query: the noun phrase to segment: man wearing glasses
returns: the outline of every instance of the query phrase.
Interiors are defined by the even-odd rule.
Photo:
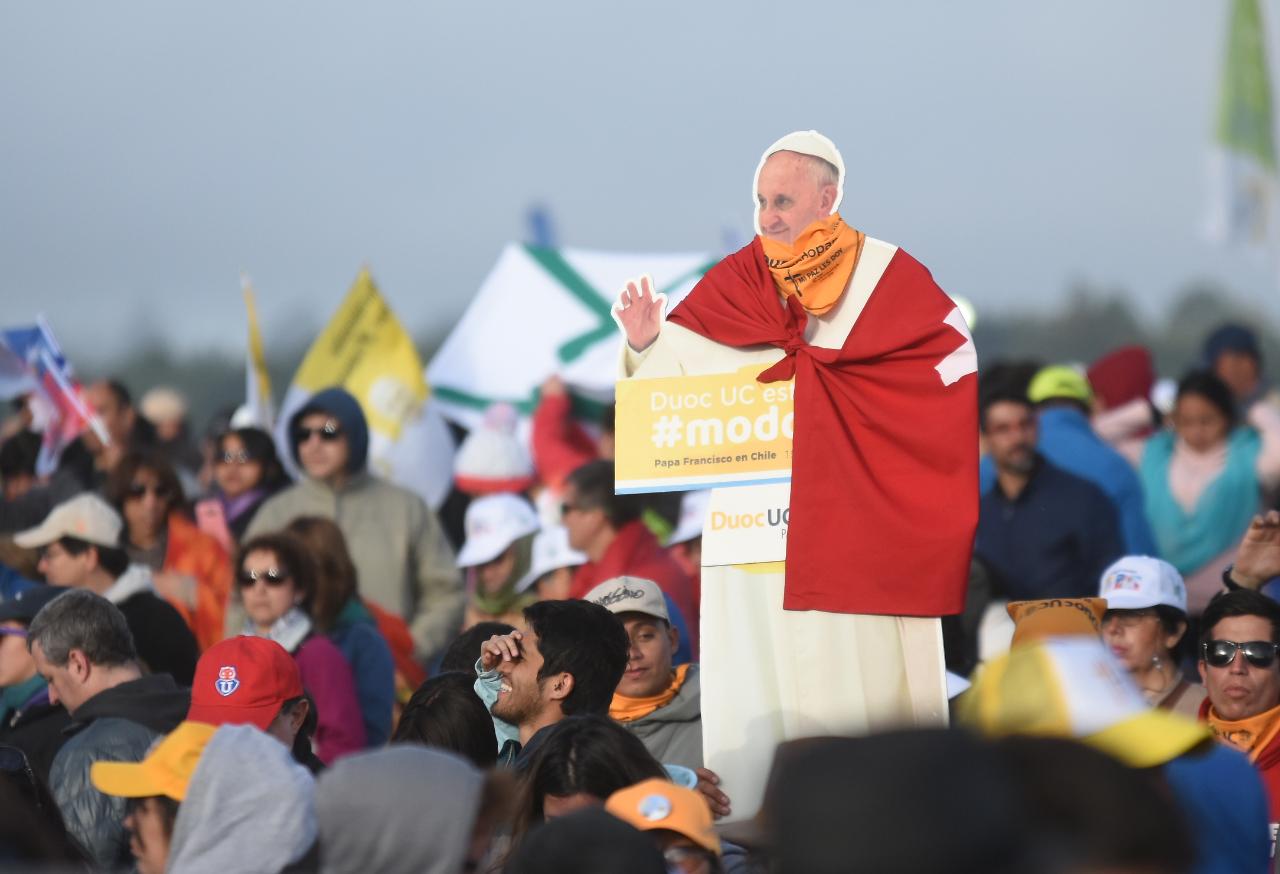
[[[273,496],[261,506],[246,532],[246,539],[281,530],[296,518],[308,515],[331,519],[341,528],[357,571],[361,594],[386,610],[405,619],[413,636],[417,658],[427,663],[452,640],[462,620],[465,599],[452,551],[434,514],[417,495],[373,474],[368,468],[370,430],[358,400],[341,388],[328,388],[316,394],[290,420],[288,434],[290,451],[304,475],[298,483]]]
[[[1277,652],[1280,648],[1280,604],[1255,591],[1243,589],[1218,595],[1203,612],[1199,669],[1209,696],[1200,712],[1219,740],[1244,752],[1262,776],[1268,794],[1273,844],[1280,821],[1280,666],[1277,662]]]

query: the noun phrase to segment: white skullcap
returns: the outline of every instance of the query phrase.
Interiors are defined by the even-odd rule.
[[[831,140],[815,130],[791,132],[776,141],[765,150],[756,169],[751,192],[755,230],[758,235],[762,232],[759,223],[758,193],[759,177],[766,160],[773,154],[780,151],[789,151],[820,158],[833,165],[837,171],[836,195],[831,211],[832,215],[837,211],[842,200],[845,177],[845,166],[840,152]]]

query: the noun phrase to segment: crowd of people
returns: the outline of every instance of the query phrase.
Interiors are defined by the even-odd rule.
[[[1084,367],[1041,362],[987,363],[980,378],[981,508],[966,604],[943,624],[955,728],[904,728],[862,737],[807,737],[778,747],[761,811],[741,817],[703,758],[699,604],[704,493],[615,495],[612,420],[578,422],[562,382],[550,379],[526,428],[501,405],[459,440],[454,492],[439,510],[369,469],[369,428],[359,402],[340,387],[317,392],[274,434],[223,417],[195,440],[181,394],[155,387],[136,404],[125,385],[102,380],[84,391],[108,438],[86,430],[47,477],[35,474],[40,442],[19,400],[0,451],[0,869],[172,871],[693,872],[1270,872],[1280,808],[1280,412],[1253,332],[1230,324],[1209,335],[1199,367],[1172,386],[1158,380],[1147,350],[1129,346]],[[742,627],[733,645],[751,650],[753,628]]]

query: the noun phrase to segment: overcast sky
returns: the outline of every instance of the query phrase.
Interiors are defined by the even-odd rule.
[[[514,3],[350,2],[12,2],[0,4],[0,303],[5,324],[45,311],[73,357],[109,355],[146,330],[185,348],[241,349],[244,337],[238,271],[255,278],[269,345],[327,318],[364,262],[414,333],[444,330],[461,311],[506,242],[525,236],[524,211],[536,199],[551,206],[562,245],[641,252],[717,250],[726,225],[750,227],[750,178],[762,147],[790,129],[816,127],[836,140],[850,169],[842,215],[869,234],[903,245],[930,268],[945,289],[974,299],[980,312],[1053,306],[1075,279],[1128,289],[1152,317],[1191,279],[1216,279],[1276,312],[1276,269],[1204,242],[1205,168],[1225,32],[1227,0],[1085,0],[767,4],[736,0]]]

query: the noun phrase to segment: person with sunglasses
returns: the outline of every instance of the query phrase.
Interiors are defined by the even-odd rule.
[[[1222,593],[1211,601],[1202,615],[1199,668],[1208,696],[1199,713],[1220,741],[1245,753],[1261,775],[1268,794],[1272,835],[1276,835],[1280,816],[1280,663],[1276,660],[1280,645],[1280,604],[1255,591],[1244,589]]]
[[[106,485],[106,496],[125,519],[125,533],[122,543],[132,562],[150,567],[157,591],[183,616],[203,651],[225,637],[226,612],[231,588],[231,564],[227,553],[217,540],[200,530],[188,514],[178,475],[171,463],[155,452],[135,452],[127,454],[112,473]]]
[[[245,534],[250,537],[282,529],[299,516],[318,516],[333,519],[342,530],[366,598],[408,622],[419,663],[430,663],[456,635],[462,621],[465,597],[453,553],[438,518],[419,496],[372,473],[369,467],[370,428],[358,400],[342,388],[331,387],[314,394],[289,420],[287,430],[292,458],[303,474],[298,482],[263,503]]]
[[[1177,711],[1191,718],[1197,717],[1205,697],[1204,688],[1183,675],[1182,667],[1187,629],[1186,587],[1180,573],[1168,562],[1147,556],[1125,556],[1109,566],[1101,577],[1099,597],[1108,602],[1101,626],[1102,637],[1114,656],[1124,664],[1150,704],[1158,708]]]
[[[253,537],[242,546],[236,579],[238,592],[246,620],[243,633],[274,640],[295,657],[304,687],[316,707],[317,727],[314,736],[315,753],[327,766],[340,756],[366,748],[366,733],[352,669],[336,645],[316,630],[311,612],[316,592],[314,564],[301,541],[291,534],[281,533]]]
[[[197,523],[201,530],[217,539],[228,552],[233,552],[261,505],[273,495],[289,484],[289,479],[278,457],[272,437],[264,430],[254,427],[242,427],[225,431],[217,436],[214,442],[212,459],[213,481],[212,495],[196,503],[195,512]]]

